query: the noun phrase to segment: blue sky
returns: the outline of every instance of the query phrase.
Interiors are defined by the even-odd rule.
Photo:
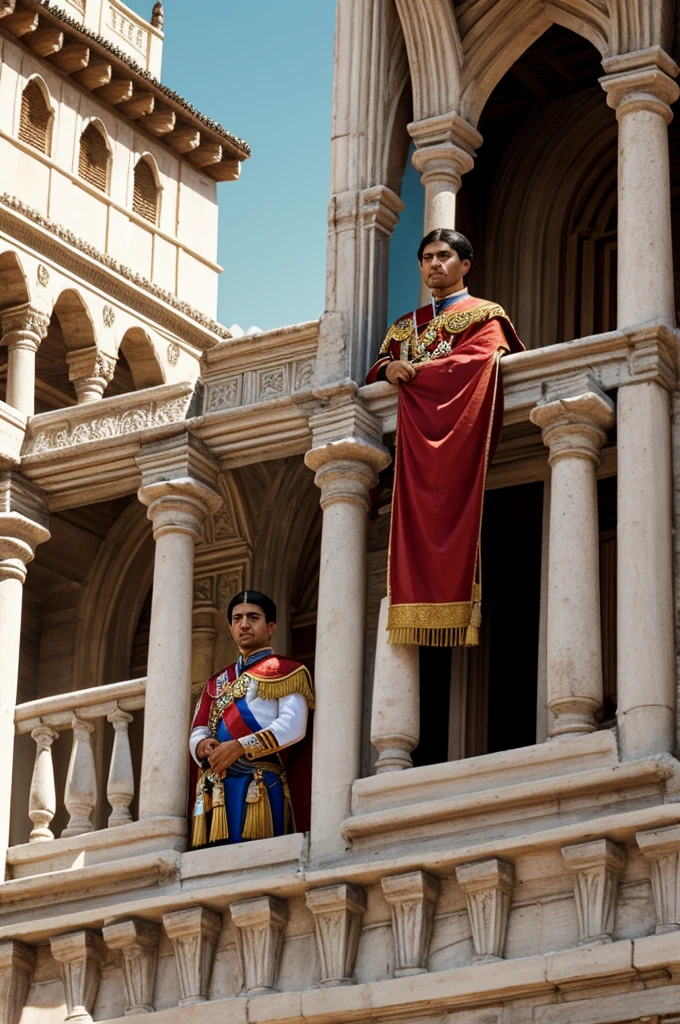
[[[236,322],[245,329],[255,324],[265,329],[319,317],[324,307],[326,215],[329,194],[330,148],[335,0],[260,0],[256,3],[234,0],[165,0],[165,30],[163,81],[201,110],[250,143],[254,155],[243,164],[240,181],[218,185],[220,228],[219,263],[225,268],[220,280],[219,320],[228,326]],[[142,17],[150,18],[153,0],[125,0]]]

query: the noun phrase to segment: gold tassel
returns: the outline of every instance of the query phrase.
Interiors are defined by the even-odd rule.
[[[226,812],[224,786],[222,779],[217,779],[213,785],[212,798],[212,816],[209,842],[214,842],[224,840],[229,838],[228,826]]]
[[[246,803],[247,807],[242,836],[243,840],[263,839],[273,837],[274,832],[270,801],[262,769],[256,769],[246,795]]]
[[[479,627],[473,623],[467,627],[444,628],[405,627],[393,628],[389,630],[389,643],[439,647],[475,646],[479,644]]]
[[[206,844],[206,832],[204,775],[201,775],[197,784],[196,791],[196,797],[193,814],[192,831],[191,843],[192,847],[198,847]]]

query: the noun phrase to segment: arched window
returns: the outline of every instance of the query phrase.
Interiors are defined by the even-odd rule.
[[[104,192],[108,191],[108,172],[110,155],[105,136],[102,130],[94,123],[90,123],[81,134],[78,172],[80,177],[96,188]]]
[[[40,86],[35,80],[31,80],[23,91],[21,106],[19,130],[19,139],[41,152],[50,155],[53,117],[44,93]]]
[[[135,213],[154,224],[158,224],[159,202],[160,191],[152,167],[147,159],[141,158],[134,169],[134,184],[132,208]]]

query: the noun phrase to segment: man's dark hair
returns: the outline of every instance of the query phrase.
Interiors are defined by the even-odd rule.
[[[255,590],[244,590],[235,595],[230,601],[227,612],[229,624],[231,625],[233,609],[240,604],[253,604],[262,608],[267,623],[276,623],[276,606],[273,600],[263,593]]]
[[[466,259],[472,262],[474,257],[474,250],[472,245],[468,238],[461,233],[453,229],[445,228],[439,228],[431,231],[422,239],[418,249],[418,262],[422,262],[423,253],[426,246],[433,242],[443,242],[449,245],[451,249],[457,252],[460,259],[462,260]]]

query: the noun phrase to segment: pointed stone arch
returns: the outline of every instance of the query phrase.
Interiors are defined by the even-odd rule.
[[[74,350],[92,347],[97,345],[96,331],[92,315],[84,298],[77,289],[67,289],[58,296],[52,312],[57,316],[63,335],[67,350]]]
[[[463,51],[451,0],[395,0],[401,22],[407,49],[413,93],[414,120],[422,120],[456,108],[459,102]]]
[[[39,151],[49,156],[52,149],[52,136],[55,114],[55,109],[47,86],[43,78],[37,73],[30,76],[26,83],[22,92],[19,116],[18,138]]]
[[[27,277],[21,261],[17,253],[11,250],[0,253],[0,309],[10,308],[30,302],[31,296]]]

